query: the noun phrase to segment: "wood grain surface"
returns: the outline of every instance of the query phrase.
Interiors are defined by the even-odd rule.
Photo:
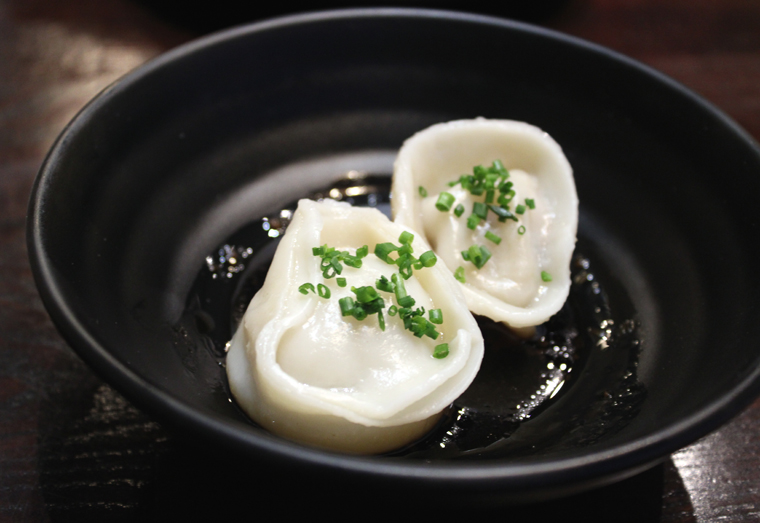
[[[262,492],[287,491],[287,478],[271,479],[261,471],[248,469],[220,451],[169,433],[159,423],[143,414],[92,373],[59,336],[40,302],[28,263],[25,242],[26,207],[33,180],[52,142],[78,110],[101,89],[151,57],[213,29],[274,14],[277,8],[236,10],[223,1],[214,7],[227,10],[224,17],[189,11],[185,2],[131,2],[127,0],[0,0],[0,521],[138,521],[225,518],[241,511],[247,518],[264,517],[262,495],[251,486],[266,485]],[[601,44],[646,63],[683,83],[729,114],[757,140],[760,136],[760,2],[753,0],[571,0],[548,2],[540,9],[501,8],[500,14],[517,16]],[[457,517],[497,516],[537,521],[582,517],[587,521],[760,521],[760,402],[756,402],[741,415],[716,432],[671,456],[664,464],[622,482],[563,500],[490,512],[474,509]],[[318,495],[308,492],[288,493],[275,498],[281,513],[341,515],[339,492]],[[443,6],[467,10],[480,5],[451,2]],[[285,3],[281,11],[296,11],[300,6]]]

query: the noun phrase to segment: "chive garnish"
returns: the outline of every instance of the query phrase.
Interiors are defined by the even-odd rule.
[[[441,192],[436,202],[436,208],[440,211],[445,212],[450,210],[456,198],[451,194],[447,192]]]
[[[526,205],[531,209],[535,209],[535,203],[534,199],[532,199],[526,198],[525,201]]]
[[[352,286],[350,290],[356,294],[356,300],[360,303],[369,303],[380,297],[374,287],[369,286],[365,286],[357,288]]]
[[[428,195],[427,191],[423,186],[419,186],[418,191],[420,196],[424,198]]]
[[[497,245],[499,245],[502,240],[502,238],[494,234],[490,231],[485,232],[485,238],[489,240]]]
[[[309,291],[314,292],[316,292],[315,289],[314,285],[310,283],[305,283],[300,286],[299,286],[298,290],[301,294],[306,295],[307,295]]]
[[[492,255],[490,251],[484,246],[472,245],[468,250],[461,253],[464,260],[472,262],[478,269],[482,268]]]
[[[493,203],[494,199],[494,196],[495,192],[493,188],[486,190],[485,204],[489,204]]]
[[[347,283],[347,282],[346,278],[338,277],[336,280],[339,287],[346,287]]]
[[[390,281],[384,276],[381,276],[376,282],[376,288],[381,291],[386,292],[394,292],[394,284]]]
[[[481,219],[480,217],[474,214],[473,214],[468,217],[467,223],[467,227],[472,230],[476,229],[477,225],[480,223]]]
[[[362,268],[362,259],[368,251],[367,245],[357,249],[356,255],[352,255],[347,251],[339,251],[326,245],[312,248],[313,255],[321,258],[320,267],[324,278],[329,279],[341,274],[343,269],[343,264],[355,268]]]
[[[524,205],[520,204],[518,204],[515,209],[515,213],[521,215],[525,213],[526,209],[526,208]]]
[[[526,230],[525,226],[521,225],[520,225],[517,230],[518,234],[523,235],[526,231]]]
[[[455,270],[454,275],[455,279],[456,279],[462,283],[465,283],[464,267],[460,266]]]
[[[464,205],[460,204],[455,208],[454,213],[457,217],[461,217],[465,210],[465,209]]]
[[[414,234],[411,233],[407,231],[403,231],[399,237],[399,242],[403,245],[410,245],[414,238]]]
[[[402,307],[408,308],[413,306],[415,304],[415,300],[410,296],[408,296],[404,283],[403,278],[398,278],[397,274],[393,274],[391,278],[392,282],[394,285],[394,291],[396,298],[397,303]]]
[[[516,221],[518,219],[508,209],[502,206],[490,205],[488,207],[499,217],[500,221],[508,219],[512,219]]]
[[[449,352],[449,348],[448,343],[444,343],[438,345],[434,348],[433,357],[437,359],[442,359],[448,356]]]
[[[431,250],[426,252],[421,255],[419,261],[421,262],[422,266],[427,268],[432,267],[436,264],[437,260],[435,253]]]
[[[481,219],[485,220],[487,217],[488,208],[486,204],[482,202],[474,202],[473,207],[473,215],[477,216]]]
[[[432,309],[428,311],[429,315],[430,322],[434,324],[442,324],[443,322],[442,311],[441,309]]]
[[[552,281],[552,277],[549,273],[545,271],[541,271],[541,277],[542,281],[546,282],[550,282]]]
[[[367,311],[362,307],[360,306],[355,305],[351,312],[352,316],[359,321],[363,321],[368,315]]]
[[[339,299],[339,304],[341,311],[342,316],[351,316],[354,308],[354,300],[349,296]]]
[[[376,244],[374,251],[374,254],[379,258],[389,264],[393,264],[396,262],[390,258],[390,254],[398,250],[398,248],[394,244],[387,242],[389,243],[384,243]]]

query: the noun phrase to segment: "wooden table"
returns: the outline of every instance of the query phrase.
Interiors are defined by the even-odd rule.
[[[27,260],[25,244],[25,211],[34,176],[54,139],[79,108],[106,85],[153,56],[222,25],[275,13],[235,10],[232,3],[221,2],[222,17],[188,11],[185,2],[131,2],[127,0],[0,0],[0,521],[131,521],[185,517],[192,520],[204,513],[226,518],[239,509],[249,518],[260,517],[266,500],[247,487],[258,472],[239,467],[233,458],[171,434],[138,410],[90,371],[59,336],[40,302]],[[502,11],[605,45],[661,70],[709,99],[760,140],[760,2],[749,0],[572,0],[548,2],[545,9]],[[566,518],[576,515],[598,521],[757,521],[760,514],[760,400],[727,426],[671,456],[665,463],[629,480],[581,495],[536,506],[511,508],[495,514],[473,509],[468,517],[485,515],[537,520]],[[329,510],[334,516],[341,494],[327,491],[326,498],[303,492],[274,496],[280,510],[308,514]],[[285,3],[283,9],[296,10],[297,6]],[[460,3],[470,10],[479,4]]]

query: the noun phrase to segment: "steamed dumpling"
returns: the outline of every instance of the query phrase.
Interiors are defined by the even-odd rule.
[[[420,438],[436,424],[442,411],[468,387],[479,369],[483,351],[483,339],[476,322],[468,310],[458,283],[441,263],[418,270],[405,282],[407,293],[426,309],[442,309],[441,339],[418,338],[405,328],[399,317],[387,315],[387,307],[397,302],[391,293],[380,292],[386,303],[384,332],[374,314],[361,321],[341,315],[339,299],[348,296],[355,297],[350,287],[373,286],[382,275],[389,279],[396,268],[371,253],[377,243],[396,242],[405,229],[374,209],[353,207],[341,202],[301,200],[290,224],[277,250],[263,286],[253,299],[232,341],[226,364],[230,386],[236,401],[254,421],[273,433],[314,446],[354,453],[376,453],[392,450]],[[348,285],[340,287],[334,278],[324,279],[319,258],[314,256],[311,248],[325,245],[352,252],[366,244],[370,251],[361,268],[344,267],[342,274]],[[305,296],[297,290],[303,283],[323,284],[331,291],[329,300],[310,292]],[[448,342],[449,355],[441,360],[432,356],[435,345]],[[416,237],[412,244],[416,257],[430,248]]]
[[[561,308],[568,296],[570,285],[570,260],[575,246],[578,216],[578,201],[571,167],[558,144],[542,130],[520,121],[478,119],[437,124],[414,135],[403,144],[395,163],[392,190],[392,208],[395,222],[419,232],[451,271],[458,271],[465,281],[461,286],[471,311],[517,328],[542,324]],[[509,209],[516,218],[501,222],[490,208],[486,220],[480,221],[474,230],[466,226],[475,202],[484,202],[485,194],[475,196],[460,185],[449,186],[464,174],[472,174],[475,166],[489,167],[498,159],[508,171],[513,193]],[[480,268],[462,256],[472,245],[486,247],[493,256]],[[442,211],[435,207],[439,194],[445,191],[455,198],[449,211]],[[461,204],[465,211],[458,218],[453,210]],[[525,213],[516,214],[517,205],[523,205]],[[490,240],[494,236],[501,240],[498,244]],[[427,195],[421,195],[420,187],[424,188]]]

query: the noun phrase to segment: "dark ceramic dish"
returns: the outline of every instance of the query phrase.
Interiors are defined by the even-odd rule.
[[[106,89],[75,118],[58,140],[42,168],[31,199],[28,242],[34,272],[45,304],[59,329],[85,361],[135,403],[169,425],[221,445],[269,467],[322,477],[365,491],[369,488],[468,502],[540,499],[569,493],[635,474],[720,425],[752,401],[760,386],[760,312],[756,205],[760,187],[760,150],[728,117],[670,79],[611,51],[560,34],[498,19],[445,12],[385,9],[340,11],[283,18],[216,34],[163,55]],[[543,366],[555,342],[505,352],[506,361],[493,347],[483,367],[511,369],[522,392],[491,370],[467,396],[470,438],[449,454],[419,447],[387,456],[353,457],[306,448],[272,436],[248,421],[229,400],[222,368],[224,342],[232,332],[237,300],[246,295],[271,250],[260,244],[247,262],[251,271],[213,280],[205,259],[223,244],[252,245],[263,223],[297,199],[337,186],[352,169],[372,176],[351,183],[369,187],[382,202],[394,153],[406,137],[434,122],[479,116],[527,121],[548,131],[563,147],[575,171],[581,209],[578,251],[592,264],[589,270],[578,257],[569,336],[578,347],[566,360],[573,367],[560,394],[520,419],[510,402],[533,386],[519,381],[535,356]],[[496,410],[484,429],[477,415]],[[485,324],[495,342],[506,334]]]

